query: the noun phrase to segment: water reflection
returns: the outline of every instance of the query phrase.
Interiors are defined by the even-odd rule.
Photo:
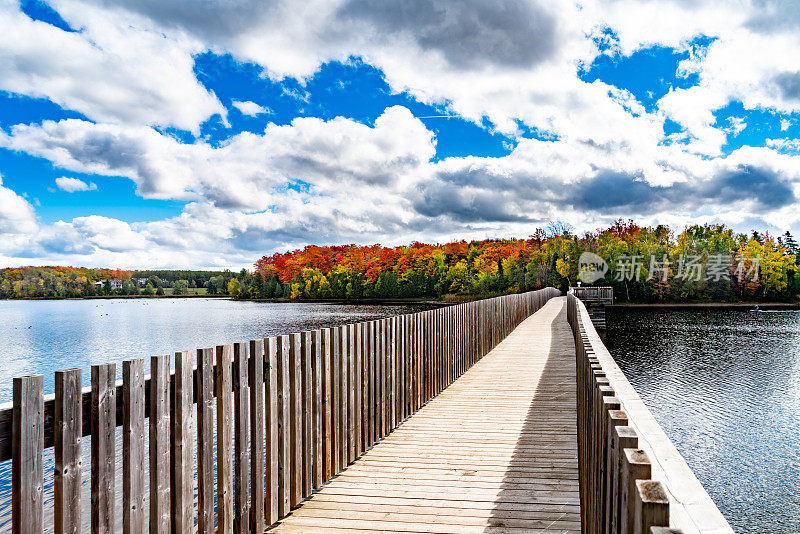
[[[673,311],[634,309],[610,311],[606,344],[624,372],[737,532],[787,534],[800,532],[800,436],[800,311],[751,313],[745,311],[711,310]]]

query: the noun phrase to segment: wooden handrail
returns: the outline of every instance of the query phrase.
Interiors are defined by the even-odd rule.
[[[150,532],[166,533],[194,523],[195,499],[191,486],[193,461],[197,468],[198,532],[214,532],[214,515],[220,532],[260,531],[276,522],[461,375],[525,319],[561,292],[548,289],[471,302],[439,309],[175,354],[175,370],[171,372],[169,356],[151,357],[149,376],[145,377],[143,359],[123,361],[123,380],[114,382],[115,364],[92,366],[92,387],[81,389],[80,371],[58,372],[56,394],[44,396],[42,375],[14,378],[14,401],[0,409],[0,460],[12,458],[12,533],[40,532],[44,522],[42,457],[44,448],[56,446],[56,469],[54,473],[55,523],[62,531],[80,531],[81,521],[91,520],[94,532],[113,532],[120,518],[114,517],[115,473],[115,427],[122,426],[122,495],[124,531],[141,532],[144,524],[144,488],[149,486]],[[92,518],[82,518],[80,513],[81,447],[91,447],[91,480]],[[149,485],[142,464],[146,446],[150,451]],[[196,410],[196,435],[188,435],[192,410]],[[217,439],[216,460],[212,455],[215,426]],[[213,495],[215,470],[217,497],[216,510]]]
[[[589,301],[597,300],[608,301],[613,304],[613,287],[607,286],[581,286],[577,287],[569,287],[569,293],[582,300]]]
[[[577,368],[579,464],[583,533],[621,532],[650,532],[653,527],[673,527],[674,530],[659,530],[654,528],[652,532],[715,533],[734,533],[730,526],[680,454],[661,428],[611,356],[593,326],[588,311],[572,290],[568,295],[568,318],[575,339]]]

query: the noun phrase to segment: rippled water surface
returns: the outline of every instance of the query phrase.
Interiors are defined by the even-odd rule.
[[[618,309],[610,312],[606,343],[623,371],[736,531],[744,533],[794,534],[800,532],[800,311],[758,312],[721,310],[661,311],[646,309]]]
[[[188,350],[390,316],[425,309],[424,305],[350,305],[240,302],[213,298],[187,299],[140,299],[24,301],[0,301],[0,403],[11,400],[13,377],[29,374],[43,374],[45,378],[45,393],[53,393],[54,370],[75,367],[82,368],[85,385],[89,385],[90,366],[97,363],[118,362],[117,373],[121,379],[121,360]],[[11,470],[10,461],[0,463],[0,532],[10,532],[11,505],[10,500]],[[49,448],[44,455],[45,485],[45,518],[52,518],[52,487],[53,453]],[[83,531],[89,533],[89,441],[84,441],[83,452],[84,498]],[[117,523],[121,526],[121,460],[117,460]],[[52,532],[52,522],[48,520],[45,532]],[[118,453],[122,449],[118,432]]]

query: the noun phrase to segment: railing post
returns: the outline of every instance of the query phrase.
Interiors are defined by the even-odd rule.
[[[194,455],[193,446],[194,440],[190,434],[190,425],[193,400],[193,366],[188,352],[184,351],[175,353],[175,368],[172,392],[171,429],[171,487],[172,531],[177,533],[184,532],[194,527],[193,480],[192,466]]]
[[[636,480],[636,490],[635,517],[634,521],[635,525],[633,534],[649,534],[651,527],[656,526],[667,526],[669,523],[669,501],[665,491],[660,482],[652,480]]]
[[[623,480],[624,458],[622,451],[626,449],[636,449],[638,445],[638,438],[634,429],[629,426],[617,426],[613,429],[612,444],[612,451],[611,460],[612,464],[611,475],[611,496],[612,494],[610,533],[616,534],[621,531],[621,524],[624,520],[622,497],[625,480]]]
[[[289,381],[289,386],[287,402],[289,407],[288,424],[285,430],[289,433],[289,441],[290,450],[289,457],[290,463],[286,466],[289,470],[290,490],[290,507],[296,506],[302,499],[302,464],[303,460],[302,445],[303,441],[302,434],[302,381],[301,350],[301,334],[294,333],[289,335],[289,367],[288,371]]]
[[[116,425],[116,364],[92,365],[91,372],[92,391],[91,396],[91,428],[92,432],[91,449],[91,527],[93,534],[112,534],[115,530],[115,479],[116,441],[115,437]]]
[[[622,518],[620,534],[636,534],[636,516],[637,480],[648,480],[651,476],[651,465],[647,455],[642,449],[623,449],[623,463],[621,489],[622,500],[620,509]]]
[[[266,488],[265,515],[265,521],[268,526],[273,524],[281,518],[279,514],[281,495],[279,489],[279,479],[282,475],[279,469],[279,458],[281,453],[279,424],[281,416],[280,391],[278,387],[278,362],[282,349],[277,337],[270,337],[265,340],[264,371],[265,395],[265,419],[266,463],[265,484]],[[321,470],[321,456],[319,462]]]
[[[17,534],[41,534],[43,530],[43,466],[44,426],[43,375],[19,377],[13,379],[13,419],[12,442],[12,533]]]
[[[283,335],[277,338],[277,381],[278,443],[277,465],[278,473],[278,517],[283,518],[289,513],[291,506],[291,445],[290,422],[291,413],[290,408],[290,397],[291,393],[290,384],[289,336]]]
[[[149,452],[150,481],[149,486],[149,533],[154,534],[169,534],[171,526],[170,493],[170,418],[169,413],[170,363],[167,355],[151,357],[150,373]],[[220,506],[220,526],[225,523],[224,507]],[[220,532],[226,532],[221,527]],[[217,472],[224,472],[223,468]]]
[[[307,498],[312,494],[313,482],[313,366],[312,362],[313,332],[307,331],[301,333],[301,349],[300,353],[302,404],[301,408],[302,416],[302,485],[301,498]]]
[[[145,529],[145,471],[143,467],[145,460],[145,385],[144,359],[123,361],[123,427],[122,431],[123,443],[123,475],[122,479],[123,491],[122,513],[123,517],[123,534],[142,533]],[[80,501],[78,496],[77,503],[77,514],[80,515]],[[78,374],[77,384],[79,392],[80,379]]]
[[[266,527],[265,500],[266,493],[265,484],[265,456],[264,452],[265,432],[264,365],[264,345],[263,340],[250,340],[249,352],[248,372],[250,400],[250,485],[251,489],[250,514],[250,532],[263,532]]]
[[[322,362],[324,349],[321,330],[313,330],[311,338],[311,350],[313,382],[312,391],[312,437],[313,459],[312,476],[314,489],[319,489],[324,482],[323,461],[323,386]]]
[[[216,386],[217,408],[217,515],[218,533],[223,534],[231,534],[234,528],[233,479],[233,452],[231,448],[233,433],[233,419],[231,349],[230,345],[216,346]],[[151,447],[151,466],[153,452]],[[166,372],[170,370],[167,365]]]
[[[81,449],[82,433],[82,374],[80,368],[55,372],[54,445],[55,468],[54,477],[54,533],[59,534],[79,534],[81,530],[81,493],[82,471]],[[133,439],[142,440],[143,428],[138,428],[139,432]],[[134,454],[138,458],[135,450],[123,443],[123,448]],[[144,461],[143,443],[139,447],[141,454],[140,466]],[[140,425],[144,423],[144,412],[142,404]],[[129,460],[125,464],[130,471],[130,455],[122,457]],[[143,470],[139,470],[133,476],[142,477]],[[143,492],[143,479],[141,485],[136,486],[139,492]],[[133,478],[123,476],[123,484]],[[139,376],[143,388],[143,371]],[[131,362],[126,362],[122,365],[129,367]],[[143,390],[140,402],[144,402]],[[143,530],[144,524],[139,527],[139,532]],[[123,439],[128,435],[123,430]],[[123,516],[126,509],[123,502]],[[131,390],[130,385],[125,391]],[[130,384],[130,379],[125,383]]]
[[[198,496],[198,534],[211,534],[215,531],[214,526],[214,467],[213,456],[214,422],[213,418],[214,394],[213,388],[214,380],[214,351],[210,348],[196,350],[197,364],[195,388],[197,402],[197,474]],[[136,530],[137,534],[143,530]]]

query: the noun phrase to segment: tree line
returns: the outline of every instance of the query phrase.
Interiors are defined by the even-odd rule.
[[[195,292],[202,287],[206,294],[227,294],[228,282],[236,276],[230,271],[182,271],[162,270],[154,271],[142,270],[138,271],[114,269],[88,268],[61,266],[24,267],[0,269],[0,298],[78,298],[100,296],[141,296],[182,295]]]
[[[207,294],[222,294],[241,299],[293,299],[440,298],[450,295],[469,298],[532,290],[550,286],[563,290],[578,283],[613,286],[617,300],[624,302],[753,301],[797,301],[800,285],[798,244],[789,232],[777,237],[758,232],[738,233],[723,225],[690,225],[677,232],[664,225],[640,226],[632,221],[618,220],[609,227],[577,235],[569,226],[556,222],[524,239],[493,239],[435,244],[413,243],[407,246],[387,247],[379,245],[308,246],[302,249],[261,257],[250,271],[132,271],[62,267],[29,267],[0,269],[0,298],[57,297],[79,297],[99,295],[180,294],[202,287]],[[586,253],[594,259],[587,279]],[[122,280],[121,287],[112,288],[109,280]],[[108,280],[98,287],[94,282]]]
[[[550,286],[565,290],[581,281],[581,256],[588,252],[602,259],[608,269],[590,284],[612,286],[619,300],[633,302],[736,301],[747,300],[796,300],[800,289],[798,246],[790,232],[778,237],[754,231],[749,234],[737,233],[723,225],[690,225],[677,233],[665,225],[640,226],[632,221],[618,220],[609,227],[578,235],[567,225],[557,223],[536,231],[528,239],[496,239],[431,245],[417,242],[407,246],[308,246],[302,249],[265,256],[256,262],[254,273],[244,271],[231,281],[228,293],[237,298],[344,299],[375,298],[439,298],[445,295],[482,296],[539,289]]]

